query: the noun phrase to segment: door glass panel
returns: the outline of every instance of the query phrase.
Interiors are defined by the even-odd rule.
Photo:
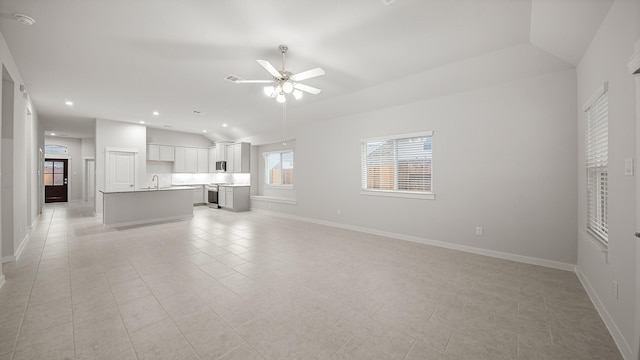
[[[45,161],[44,164],[44,172],[45,174],[49,174],[53,173],[53,163],[49,161]]]
[[[59,174],[64,172],[64,163],[62,162],[54,162],[54,173]]]
[[[51,174],[45,174],[44,177],[44,185],[49,186],[53,185],[53,175]]]
[[[63,185],[63,174],[54,174],[53,177],[53,185]]]

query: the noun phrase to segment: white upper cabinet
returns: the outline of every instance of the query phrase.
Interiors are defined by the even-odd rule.
[[[160,161],[174,161],[174,146],[164,145],[159,145],[159,150]]]
[[[174,161],[174,146],[151,144],[147,144],[147,161],[170,161],[170,162]]]
[[[174,173],[209,173],[209,149],[203,148],[179,147],[175,147]]]
[[[250,173],[250,143],[244,143],[240,143],[230,144],[226,146],[226,150],[227,172],[234,173]]]
[[[209,149],[203,148],[198,148],[197,151],[197,172],[200,173],[208,173],[209,171]]]
[[[185,163],[185,148],[183,147],[175,147],[175,155],[174,168],[174,172],[178,173],[182,173],[186,172]]]

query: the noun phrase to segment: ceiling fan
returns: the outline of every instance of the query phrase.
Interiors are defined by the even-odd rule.
[[[274,98],[280,103],[286,103],[286,94],[292,94],[296,100],[301,99],[303,92],[305,92],[316,95],[320,93],[321,89],[300,83],[301,81],[320,76],[326,74],[322,68],[315,68],[295,74],[293,74],[285,69],[285,55],[289,49],[286,45],[280,45],[278,48],[282,55],[282,70],[277,70],[268,60],[255,60],[274,77],[270,80],[246,80],[234,75],[228,75],[224,79],[237,84],[270,84],[264,87],[264,91],[267,96]]]

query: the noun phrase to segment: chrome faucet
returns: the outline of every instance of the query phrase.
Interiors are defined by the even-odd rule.
[[[152,178],[152,182],[155,181],[155,187],[157,191],[159,188],[159,179],[158,175],[154,175]]]

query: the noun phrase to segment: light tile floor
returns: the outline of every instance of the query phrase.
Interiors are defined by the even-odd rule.
[[[197,206],[192,220],[120,229],[104,228],[86,205],[47,205],[19,261],[2,265],[8,281],[0,290],[0,360],[45,359],[352,359],[621,359],[615,344],[574,273],[497,259],[250,212],[236,213]]]

